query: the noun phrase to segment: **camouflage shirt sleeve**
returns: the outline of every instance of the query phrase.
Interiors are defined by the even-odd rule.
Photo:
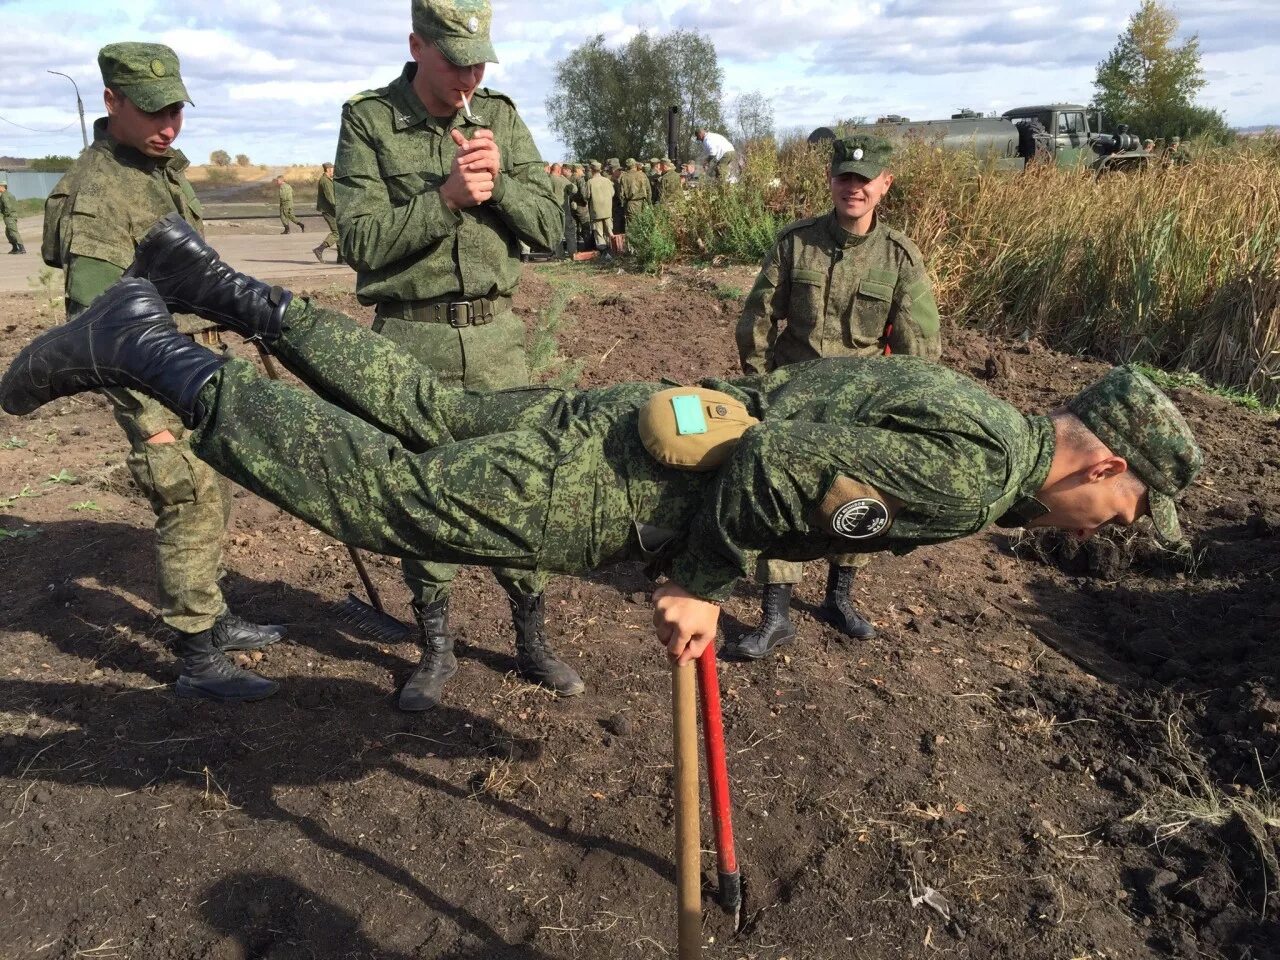
[[[748,297],[736,329],[736,339],[743,372],[749,376],[768,372],[770,355],[779,333],[778,324],[785,316],[790,297],[791,252],[792,248],[789,236],[784,236],[766,258]]]
[[[530,133],[512,103],[510,104],[507,134],[498,141],[503,144],[502,171],[489,202],[520,239],[536,249],[552,249],[563,234],[562,211],[544,164]]]
[[[428,185],[406,204],[393,207],[379,167],[377,142],[365,117],[355,108],[360,105],[348,103],[344,109],[335,163],[338,173],[335,192],[337,201],[341,251],[345,259],[359,270],[374,271],[426,249],[453,233],[461,222],[461,215],[446,206],[437,186]]]
[[[902,554],[920,545],[947,541],[975,533],[983,527],[986,508],[1000,491],[992,476],[1003,478],[1010,468],[1003,452],[991,444],[960,441],[950,435],[798,421],[762,423],[746,431],[730,459],[720,468],[684,545],[670,564],[670,577],[694,595],[717,602],[727,599],[737,578],[751,573],[761,552],[778,559],[805,560],[840,553],[891,550]],[[821,507],[842,477],[870,486],[896,503],[897,517],[884,532],[870,539],[848,539],[832,532],[821,520]]]
[[[903,264],[895,291],[890,317],[892,328],[889,344],[893,355],[909,354],[934,362],[940,360],[942,349],[939,311],[934,295],[932,281],[921,257],[917,255]]]

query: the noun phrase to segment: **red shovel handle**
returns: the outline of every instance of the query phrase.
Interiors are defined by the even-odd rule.
[[[733,834],[731,809],[715,648],[714,644],[709,644],[697,661],[697,675],[706,753],[706,763],[717,855],[721,907],[727,912],[736,914],[741,907],[741,878],[736,858]]]

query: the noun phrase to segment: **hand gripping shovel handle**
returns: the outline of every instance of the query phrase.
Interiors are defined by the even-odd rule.
[[[697,677],[701,704],[707,768],[717,855],[720,906],[723,910],[734,917],[736,927],[739,923],[742,903],[742,882],[735,849],[716,658],[715,645],[710,643],[697,661]]]
[[[698,776],[696,691],[693,664],[681,666],[672,664],[672,675],[677,875],[678,931],[678,960],[693,960],[701,955],[701,919],[700,812]]]

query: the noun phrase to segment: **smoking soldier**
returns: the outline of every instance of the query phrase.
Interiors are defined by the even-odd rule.
[[[887,352],[938,359],[941,352],[939,316],[922,254],[908,238],[878,221],[877,207],[894,182],[888,166],[893,147],[880,137],[859,136],[835,141],[828,179],[833,208],[822,217],[798,221],[785,228],[765,263],[748,298],[737,327],[737,341],[743,372],[760,373],[800,361],[839,356],[870,356]],[[788,613],[792,594],[803,575],[803,565],[769,558],[757,570],[757,580],[764,584],[763,614],[759,628],[735,640],[729,649],[740,657],[759,658],[796,635]],[[826,592],[818,613],[847,636],[864,639],[874,636],[874,627],[859,613],[850,596],[856,574],[872,557],[867,552],[831,556]]]
[[[172,145],[182,130],[184,103],[191,103],[174,50],[158,44],[118,43],[103,47],[98,56],[107,115],[94,123],[94,141],[56,185],[45,204],[42,256],[47,264],[63,269],[67,317],[78,316],[118,279],[133,260],[135,245],[157,219],[172,213],[201,232],[201,208],[185,175],[188,159]],[[283,628],[248,623],[229,611],[219,586],[223,536],[231,505],[229,485],[194,455],[181,420],[152,398],[130,389],[113,389],[105,392],[130,445],[127,462],[131,475],[155,511],[156,559],[161,619],[175,632],[174,649],[182,663],[176,694],[222,700],[255,700],[271,695],[279,685],[231,663],[225,652],[262,649],[282,637]],[[223,348],[214,322],[180,315],[178,328],[195,349],[212,357]]]
[[[1026,416],[961,375],[917,357],[857,357],[819,360],[689,389],[637,382],[583,391],[526,388],[482,394],[447,386],[391,343],[345,318],[231,270],[183,222],[163,220],[139,246],[130,274],[67,327],[43,334],[19,353],[0,383],[0,408],[17,415],[81,390],[122,385],[145,390],[184,420],[197,453],[216,469],[319,529],[353,546],[388,554],[579,574],[616,559],[648,559],[671,579],[654,593],[655,626],[670,655],[686,663],[715,638],[720,604],[761,553],[800,561],[842,550],[902,552],[975,534],[989,525],[1060,527],[1084,539],[1103,527],[1150,515],[1158,536],[1170,543],[1182,539],[1174,501],[1199,473],[1203,458],[1178,410],[1141,373],[1119,367],[1048,416]],[[261,377],[252,365],[205,351],[177,333],[168,314],[173,309],[193,310],[267,345],[314,393]]]
[[[487,63],[498,62],[490,37],[492,14],[488,0],[413,0],[409,63],[388,86],[356,95],[344,106],[336,159],[337,207],[343,257],[355,268],[358,300],[375,306],[374,330],[447,383],[481,391],[521,386],[529,381],[524,324],[511,308],[520,273],[519,244],[550,251],[564,234],[563,213],[530,134],[509,97],[481,86]],[[443,685],[458,669],[448,620],[450,587],[458,567],[445,556],[405,556],[403,566],[419,628],[422,660],[399,694],[401,710],[426,710],[438,703]],[[550,647],[545,634],[543,573],[500,569],[494,572],[509,597],[515,631],[517,670],[522,676],[567,697],[584,691],[582,680]]]

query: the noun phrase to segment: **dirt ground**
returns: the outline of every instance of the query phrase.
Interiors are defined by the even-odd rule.
[[[335,622],[333,605],[358,584],[340,546],[246,493],[238,497],[226,544],[226,593],[237,612],[291,630],[256,666],[283,686],[272,700],[240,707],[177,701],[169,688],[178,671],[155,616],[150,511],[130,487],[121,436],[96,396],[56,402],[31,419],[0,418],[0,958],[173,960],[667,957],[675,952],[668,671],[649,630],[648,584],[633,566],[552,582],[547,609],[555,645],[586,677],[588,694],[563,703],[513,678],[508,606],[490,575],[474,569],[460,575],[454,605],[462,665],[442,709],[417,717],[396,712],[393,693],[416,659],[413,646],[372,643]],[[873,641],[849,644],[812,617],[825,577],[816,563],[798,594],[798,640],[772,661],[721,666],[739,849],[749,889],[745,928],[738,934],[709,898],[715,860],[706,856],[705,956],[725,960],[855,958],[1280,958],[1276,860],[1280,763],[1280,423],[1201,394],[1175,394],[1204,443],[1209,467],[1186,499],[1194,556],[1176,558],[1124,537],[1080,549],[996,533],[877,562],[859,579],[859,599],[880,630]],[[532,325],[565,296],[559,347],[587,383],[734,373],[733,324],[752,270],[681,269],[659,280],[578,264],[530,268],[516,304]],[[952,330],[945,360],[1030,411],[1045,412],[1102,371],[1098,363]],[[34,294],[0,299],[0,362],[55,318]],[[759,597],[747,584],[725,608],[728,635],[755,624]],[[398,615],[409,615],[395,563],[376,558],[373,573]],[[341,285],[315,291],[320,299],[369,318]]]

